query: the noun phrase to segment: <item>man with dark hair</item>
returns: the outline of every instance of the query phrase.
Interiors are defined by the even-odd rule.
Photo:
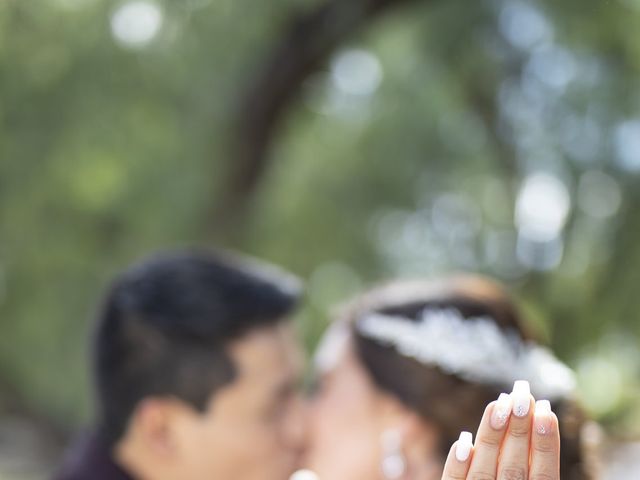
[[[130,269],[114,282],[98,315],[93,358],[97,413],[95,430],[69,455],[58,480],[142,479],[147,480],[284,480],[294,470],[302,445],[304,433],[303,406],[296,387],[301,367],[301,357],[292,328],[286,320],[297,304],[300,289],[296,280],[274,268],[219,254],[181,252],[156,256]]]

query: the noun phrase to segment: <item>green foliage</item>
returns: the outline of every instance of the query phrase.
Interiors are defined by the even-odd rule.
[[[547,2],[485,1],[415,2],[384,15],[357,33],[321,69],[310,76],[280,128],[271,153],[271,161],[247,213],[228,212],[242,223],[240,237],[216,230],[210,218],[233,160],[229,147],[238,104],[289,17],[318,3],[297,1],[194,0],[157,2],[161,28],[146,45],[128,45],[114,33],[115,17],[127,3],[102,0],[0,1],[0,377],[28,406],[66,428],[76,428],[88,415],[86,344],[90,316],[108,279],[127,263],[150,250],[177,245],[206,245],[219,242],[282,264],[310,281],[308,303],[299,319],[310,347],[326,322],[327,308],[370,284],[397,275],[432,275],[454,270],[473,270],[499,277],[513,289],[543,336],[578,370],[590,406],[596,415],[640,430],[639,414],[632,407],[640,365],[635,342],[640,334],[638,284],[640,222],[637,160],[640,148],[621,125],[640,119],[640,98],[636,88],[640,66],[640,8],[635,0]],[[518,257],[519,230],[513,220],[523,180],[542,170],[563,183],[571,203],[561,233],[561,261],[528,269]],[[613,400],[596,398],[603,381]]]

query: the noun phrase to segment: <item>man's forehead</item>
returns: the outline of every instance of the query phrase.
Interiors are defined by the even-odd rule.
[[[281,322],[277,324],[252,330],[229,346],[229,352],[240,377],[248,377],[254,380],[259,379],[266,383],[278,383],[297,376],[301,374],[303,366],[303,357],[302,350],[292,325],[287,322]]]

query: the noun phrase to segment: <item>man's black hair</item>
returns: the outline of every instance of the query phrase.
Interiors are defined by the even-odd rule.
[[[219,253],[189,252],[173,252],[157,255],[131,268],[114,281],[98,314],[94,348],[94,371],[100,432],[109,444],[117,442],[124,434],[130,417],[141,400],[151,396],[171,396],[181,399],[203,412],[215,390],[235,379],[234,367],[225,350],[227,343],[258,327],[276,324],[293,311],[299,299],[299,285],[294,278],[271,267],[255,264]]]

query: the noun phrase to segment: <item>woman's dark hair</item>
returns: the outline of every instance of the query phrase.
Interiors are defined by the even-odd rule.
[[[392,347],[361,334],[355,326],[357,320],[370,313],[378,313],[418,321],[424,309],[456,309],[464,319],[490,316],[504,333],[516,334],[524,341],[535,340],[524,324],[515,304],[497,283],[481,277],[454,277],[436,282],[420,281],[401,281],[373,290],[357,299],[345,309],[345,318],[351,325],[356,355],[379,388],[393,395],[409,408],[438,429],[440,436],[440,453],[444,459],[451,445],[462,430],[475,431],[482,417],[485,405],[496,399],[505,387],[467,381],[432,366],[425,365],[412,358],[399,353]],[[561,479],[566,480],[586,480],[591,478],[582,447],[582,431],[587,419],[575,402],[568,398],[551,402],[560,421],[561,439]]]

